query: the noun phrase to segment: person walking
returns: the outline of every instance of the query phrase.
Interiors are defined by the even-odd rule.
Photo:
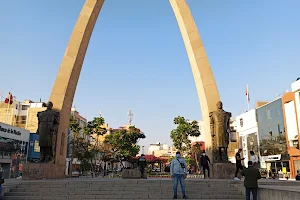
[[[146,176],[144,176],[146,165],[147,167],[147,164],[144,154],[141,154],[141,156],[138,160],[138,167],[141,173],[141,178],[147,179],[146,178]]]
[[[241,180],[238,178],[238,174],[240,170],[243,170],[242,160],[244,160],[244,158],[241,158],[240,152],[241,154],[242,150],[243,149],[239,149],[235,156],[236,162],[236,167],[235,176],[234,180]]]
[[[186,179],[188,171],[186,162],[181,156],[180,152],[176,152],[176,156],[172,161],[170,167],[170,174],[174,181],[173,183],[173,187],[174,195],[173,199],[177,199],[177,193],[178,181],[180,182],[183,198],[183,199],[187,199],[186,193],[185,190],[185,186],[184,179]]]
[[[200,165],[202,168],[202,169],[204,176],[204,180],[206,177],[206,169],[207,171],[208,178],[210,178],[210,170],[209,166],[210,164],[210,160],[208,156],[206,154],[204,150],[200,158]]]
[[[250,200],[251,193],[252,191],[252,200],[257,200],[258,182],[259,179],[261,179],[261,175],[258,169],[253,167],[253,165],[252,161],[249,161],[248,164],[248,168],[244,168],[241,174],[245,177],[244,184],[246,191],[246,200]]]
[[[259,160],[258,156],[253,152],[255,151],[250,151],[250,161],[252,161],[253,165],[253,167],[257,168],[261,167],[259,165]]]

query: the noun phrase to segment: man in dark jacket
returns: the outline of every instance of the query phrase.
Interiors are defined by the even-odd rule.
[[[209,169],[210,160],[208,156],[206,154],[204,150],[200,158],[200,165],[202,168],[202,169],[204,176],[204,180],[206,177],[206,171],[207,169],[208,177],[209,179],[210,177],[210,167]]]
[[[145,178],[147,177],[144,177],[145,169],[147,165],[147,164],[144,154],[142,154],[140,158],[138,160],[138,167],[141,173],[141,178]]]
[[[259,179],[261,179],[261,175],[258,169],[254,168],[253,165],[252,161],[249,161],[248,164],[248,168],[244,168],[241,174],[245,177],[244,184],[244,185],[246,189],[246,200],[250,200],[251,199],[250,197],[251,191],[252,193],[253,200],[257,200],[258,178]]]

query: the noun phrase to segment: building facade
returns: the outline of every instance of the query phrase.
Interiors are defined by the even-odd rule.
[[[239,148],[243,148],[243,155],[241,155],[245,158],[244,163],[246,167],[248,165],[247,164],[250,159],[250,151],[254,151],[257,155],[259,155],[259,151],[258,132],[258,127],[256,117],[256,111],[257,110],[253,109],[236,117],[236,129],[239,138],[240,144]]]
[[[4,102],[0,102],[0,122],[2,122],[16,127],[28,129],[31,133],[36,133],[38,124],[37,113],[46,109],[46,108],[42,106],[44,104],[41,102],[36,103],[30,100],[25,100],[24,102],[12,101],[14,102],[10,105]]]
[[[300,84],[300,80],[296,80],[291,86],[292,90],[292,92],[288,92],[283,95],[282,99],[283,109],[283,113],[285,117],[284,124],[286,135],[287,147],[290,158],[290,168],[291,178],[294,178],[297,173],[297,170],[300,170],[300,150],[299,146],[300,140],[299,134],[300,136]]]
[[[26,129],[30,131],[30,133],[36,133],[37,131],[38,126],[38,122],[37,113],[46,110],[46,107],[43,107],[43,103],[39,102],[38,103],[32,102],[30,104],[25,107],[28,107],[23,109],[27,109],[26,122],[25,130]]]
[[[284,125],[284,120],[282,98],[277,99],[268,103],[256,109],[257,121],[258,126],[259,146],[261,159],[260,159],[262,163],[266,165],[261,167],[267,168],[270,171],[275,174],[279,174],[281,172],[286,171],[286,173],[290,173],[289,157],[288,153],[286,137]]]
[[[150,144],[148,150],[148,155],[154,155],[156,157],[166,157],[171,156],[171,152],[168,144],[162,144],[158,142],[155,144]]]
[[[1,123],[0,121],[0,163],[1,167],[3,170],[3,178],[6,179],[12,177],[17,177],[20,171],[22,171],[22,163],[26,162],[27,154],[27,148],[29,140],[29,131],[24,129],[9,125],[10,124]]]
[[[228,160],[233,163],[235,163],[235,155],[238,150],[240,147],[240,142],[239,137],[237,133],[237,123],[235,118],[231,118],[230,121],[230,134],[229,139],[230,139],[228,147]]]

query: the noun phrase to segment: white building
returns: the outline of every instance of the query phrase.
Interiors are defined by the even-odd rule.
[[[247,164],[250,158],[249,153],[250,150],[254,150],[254,152],[258,155],[259,155],[259,151],[258,146],[259,146],[258,133],[258,127],[256,117],[256,111],[257,110],[253,109],[240,115],[236,117],[236,130],[240,139],[241,145],[242,143],[243,155],[241,155],[245,158],[244,163],[246,167],[248,165]],[[253,149],[257,148],[257,150]]]
[[[171,149],[168,144],[162,144],[158,142],[155,144],[150,144],[149,148],[148,149],[148,153],[149,155],[153,155],[157,157],[164,156],[171,156]]]
[[[299,77],[296,81],[291,84],[292,92],[294,93],[295,97],[295,107],[294,109],[292,105],[287,105],[292,103],[288,103],[283,106],[288,110],[290,109],[289,116],[293,115],[294,118],[292,119],[297,119],[296,124],[293,125],[288,123],[292,121],[293,120],[288,121],[286,118],[287,128],[294,130],[295,131],[289,131],[289,136],[288,134],[289,140],[292,140],[292,137],[294,137],[294,139],[299,137],[299,131],[297,131],[297,126],[300,130],[300,79]],[[293,111],[296,110],[296,113]],[[287,115],[286,113],[286,117],[288,117]],[[290,142],[291,144],[293,143],[291,142]],[[298,126],[296,125],[298,124]],[[293,133],[295,134],[292,134]]]
[[[41,102],[36,103],[29,100],[25,100],[24,102],[21,102],[14,100],[12,104],[8,105],[7,103],[1,102],[0,105],[0,122],[1,122],[14,126],[21,128],[24,128],[28,130],[32,133],[35,133],[37,129],[38,123],[37,117],[37,113],[46,109],[42,105],[44,104]]]

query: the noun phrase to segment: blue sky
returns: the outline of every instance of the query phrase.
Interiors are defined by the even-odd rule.
[[[77,88],[74,103],[81,114],[91,120],[101,110],[108,124],[112,127],[118,127],[127,123],[127,114],[130,108],[134,114],[133,123],[146,133],[147,139],[141,142],[143,145],[160,141],[170,143],[169,134],[173,126],[172,121],[175,116],[181,115],[189,119],[201,119],[200,107],[188,59],[176,20],[168,0],[132,0],[128,1],[114,0],[106,0],[95,27],[90,43]],[[225,109],[232,112],[234,116],[245,111],[247,107],[245,92],[248,83],[252,108],[256,100],[272,100],[277,95],[290,88],[290,84],[299,76],[300,68],[300,1],[294,0],[283,1],[279,0],[257,0],[249,2],[234,0],[223,1],[215,0],[206,1],[194,0],[187,0],[205,46],[218,86]],[[40,98],[47,102],[66,47],[84,0],[54,0],[48,1],[28,0],[26,1],[2,1],[0,8],[0,65],[1,69],[0,90],[6,94],[11,87],[13,94],[19,100],[30,99],[38,102]]]

